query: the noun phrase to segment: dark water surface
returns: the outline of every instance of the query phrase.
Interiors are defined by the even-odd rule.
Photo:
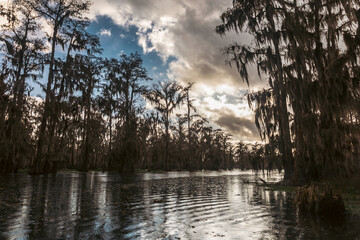
[[[25,174],[0,176],[0,239],[360,239],[360,218],[348,216],[341,220],[329,220],[296,214],[291,194],[280,191],[268,191],[254,182],[257,177],[254,173],[241,171],[222,171],[220,172],[194,172],[147,173],[125,176],[114,173],[103,173],[93,172],[87,173],[69,172],[43,176],[29,176]],[[282,177],[274,173],[267,181],[277,181]]]

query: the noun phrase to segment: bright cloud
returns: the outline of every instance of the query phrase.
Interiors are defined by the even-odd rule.
[[[111,35],[111,31],[108,29],[101,29],[99,33],[97,33],[101,35],[99,36],[106,36],[110,37]]]
[[[94,19],[96,15],[107,15],[117,24],[123,27],[137,26],[138,45],[142,47],[144,53],[155,52],[166,62],[172,56],[175,60],[170,61],[167,73],[169,79],[184,84],[188,82],[195,82],[193,95],[197,100],[199,111],[208,117],[215,124],[233,133],[236,139],[252,140],[258,138],[253,119],[254,117],[243,97],[248,87],[242,80],[236,70],[231,68],[225,64],[225,59],[220,50],[231,43],[240,41],[247,44],[251,42],[251,38],[244,34],[240,36],[232,33],[222,37],[215,33],[215,26],[220,24],[219,15],[232,5],[232,0],[221,1],[217,0],[154,0],[150,1],[136,0],[94,0],[91,14]],[[250,88],[262,88],[266,83],[259,80],[255,66],[250,69]]]

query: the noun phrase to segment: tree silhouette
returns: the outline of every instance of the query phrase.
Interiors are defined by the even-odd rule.
[[[286,84],[283,69],[283,60],[280,53],[282,45],[281,40],[286,31],[279,31],[277,24],[279,20],[283,18],[282,13],[282,9],[277,8],[277,1],[255,1],[251,2],[245,1],[234,1],[234,7],[223,13],[221,18],[224,23],[215,29],[220,34],[225,34],[226,31],[235,30],[236,32],[244,30],[255,36],[255,46],[247,46],[235,44],[226,49],[226,54],[233,57],[228,61],[235,62],[240,75],[245,79],[248,84],[248,65],[255,62],[258,66],[259,76],[261,71],[269,75],[269,82],[273,89],[274,93],[274,109],[277,117],[276,122],[279,126],[280,144],[280,148],[285,169],[285,181],[292,178],[294,166],[292,152],[287,105],[286,98],[287,94],[285,86]]]
[[[97,84],[99,80],[100,70],[97,66],[99,65],[99,59],[91,56],[83,55],[76,55],[74,61],[72,65],[72,71],[77,73],[73,75],[77,90],[81,92],[82,101],[84,109],[83,108],[84,124],[84,129],[82,139],[82,162],[79,170],[83,171],[87,171],[89,167],[89,155],[92,151],[93,147],[91,146],[94,141],[91,136],[94,131],[92,124],[93,120],[93,109],[92,96]]]
[[[269,0],[251,1],[235,0],[232,7],[221,15],[223,23],[215,29],[222,35],[231,30],[249,32],[254,38],[255,44],[248,46],[236,43],[226,48],[225,52],[229,58],[229,63],[235,64],[241,76],[248,82],[248,66],[252,63],[256,63],[259,74],[265,74],[269,80],[270,89],[249,95],[249,101],[255,105],[256,123],[263,137],[267,136],[271,148],[278,144],[285,170],[285,179],[300,183],[323,179],[335,179],[339,177],[350,177],[359,170],[359,133],[359,128],[356,124],[359,117],[359,85],[353,81],[358,78],[359,28],[358,1],[285,1]],[[292,108],[291,112],[287,110],[287,104]],[[294,152],[295,163],[291,160]],[[345,43],[346,47],[342,47],[340,43]]]
[[[176,114],[176,122],[171,128],[176,134],[178,139],[176,144],[177,146],[177,157],[178,159],[175,165],[176,165],[175,168],[178,169],[185,169],[189,168],[189,166],[185,166],[189,164],[189,163],[184,164],[183,153],[183,145],[185,136],[184,131],[184,125],[188,120],[188,118],[183,116],[180,115],[182,114]]]
[[[149,101],[155,105],[155,109],[162,115],[162,120],[164,124],[165,128],[165,152],[164,165],[165,169],[169,170],[169,149],[170,135],[169,131],[170,123],[170,116],[172,112],[182,104],[186,97],[182,90],[183,90],[182,86],[174,82],[168,81],[170,82],[162,82],[161,85],[154,85],[152,89],[147,92],[146,97]]]
[[[52,86],[54,82],[54,76],[55,54],[57,44],[62,43],[58,35],[61,30],[64,26],[66,21],[70,20],[72,18],[82,18],[82,14],[89,10],[90,2],[86,1],[86,2],[71,0],[64,1],[62,0],[54,0],[50,1],[44,0],[40,0],[36,1],[27,1],[41,16],[47,20],[52,29],[52,36],[49,37],[51,44],[51,49],[50,56],[48,61],[49,69],[48,77],[46,87],[46,95],[44,105],[44,110],[40,126],[36,154],[31,173],[36,174],[50,171],[50,163],[47,157],[43,161],[43,148],[48,121],[52,114],[51,104],[54,99],[54,93],[52,90]]]
[[[36,80],[41,72],[43,56],[41,52],[45,49],[42,39],[36,37],[36,32],[41,29],[37,21],[39,17],[35,12],[26,2],[20,1],[15,1],[3,8],[2,15],[6,17],[7,21],[2,27],[2,36],[0,39],[5,45],[4,59],[7,59],[3,63],[8,66],[8,71],[6,76],[11,84],[11,89],[10,94],[12,97],[8,103],[9,113],[7,123],[4,131],[5,135],[3,140],[8,149],[0,156],[0,162],[4,167],[1,171],[8,172],[17,171],[18,167],[18,162],[22,158],[26,159],[28,156],[21,154],[23,148],[32,148],[29,144],[31,131],[24,123],[23,119],[27,103],[25,99],[25,94],[28,87],[27,83],[29,79]]]
[[[188,160],[187,167],[189,170],[193,169],[193,167],[192,158],[194,149],[192,147],[192,141],[191,122],[192,117],[191,113],[191,109],[192,110],[196,112],[196,109],[194,105],[193,104],[194,100],[192,99],[190,99],[190,91],[194,83],[188,83],[188,85],[184,88],[184,92],[186,96],[186,101],[187,113],[186,118],[187,116],[188,134]]]
[[[120,118],[117,125],[117,137],[114,148],[114,154],[110,153],[111,158],[116,162],[116,168],[121,172],[133,172],[135,167],[136,159],[138,159],[137,134],[137,125],[138,121],[137,117],[137,113],[140,108],[135,104],[141,100],[141,94],[145,94],[146,90],[144,84],[145,81],[152,80],[148,77],[146,69],[142,65],[142,60],[139,54],[135,53],[128,56],[123,54],[118,61],[117,59],[104,60],[105,78],[107,79],[107,83],[103,88],[108,98],[111,102],[115,100],[115,95],[117,98],[117,104],[111,104],[106,108],[110,108],[110,122],[112,122],[112,116],[111,109],[113,108],[117,111]],[[111,124],[110,126],[110,138],[112,138]]]

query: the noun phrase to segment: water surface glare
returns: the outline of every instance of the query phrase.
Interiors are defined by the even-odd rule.
[[[90,173],[65,172],[44,176],[30,176],[22,174],[0,176],[0,239],[360,239],[360,224],[359,217],[349,216],[340,220],[329,220],[296,213],[291,194],[280,191],[269,191],[255,183],[258,177],[252,171],[235,171],[145,173],[129,175],[122,175],[115,173],[88,172]],[[259,175],[271,182],[281,180],[281,174],[273,173],[268,177]]]

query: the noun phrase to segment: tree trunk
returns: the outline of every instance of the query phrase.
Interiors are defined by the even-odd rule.
[[[274,92],[275,92],[278,109],[279,118],[280,138],[280,148],[282,155],[282,159],[284,167],[285,172],[284,179],[286,181],[291,180],[293,176],[294,166],[294,160],[292,154],[292,147],[290,135],[289,123],[287,105],[287,94],[285,86],[282,65],[280,52],[279,47],[279,40],[276,36],[273,41],[275,49],[275,53],[277,69],[277,82],[278,86],[274,86]]]
[[[43,167],[50,165],[47,158],[44,165],[43,161],[43,147],[45,138],[45,134],[47,126],[47,121],[50,114],[50,107],[51,103],[50,102],[52,93],[51,88],[53,80],[53,71],[55,54],[56,40],[57,33],[58,29],[58,25],[55,25],[53,34],[50,60],[48,80],[47,84],[45,101],[44,106],[44,111],[43,113],[39,131],[39,136],[38,138],[36,154],[32,168],[29,173],[32,174],[39,174],[48,173],[50,169]]]
[[[166,112],[165,129],[165,145],[166,143],[165,150],[165,159],[164,166],[165,170],[169,170],[169,114],[167,113]]]
[[[192,156],[191,147],[191,119],[190,115],[191,113],[190,104],[189,93],[189,89],[187,92],[187,114],[188,132],[188,166],[188,170],[193,170]]]

